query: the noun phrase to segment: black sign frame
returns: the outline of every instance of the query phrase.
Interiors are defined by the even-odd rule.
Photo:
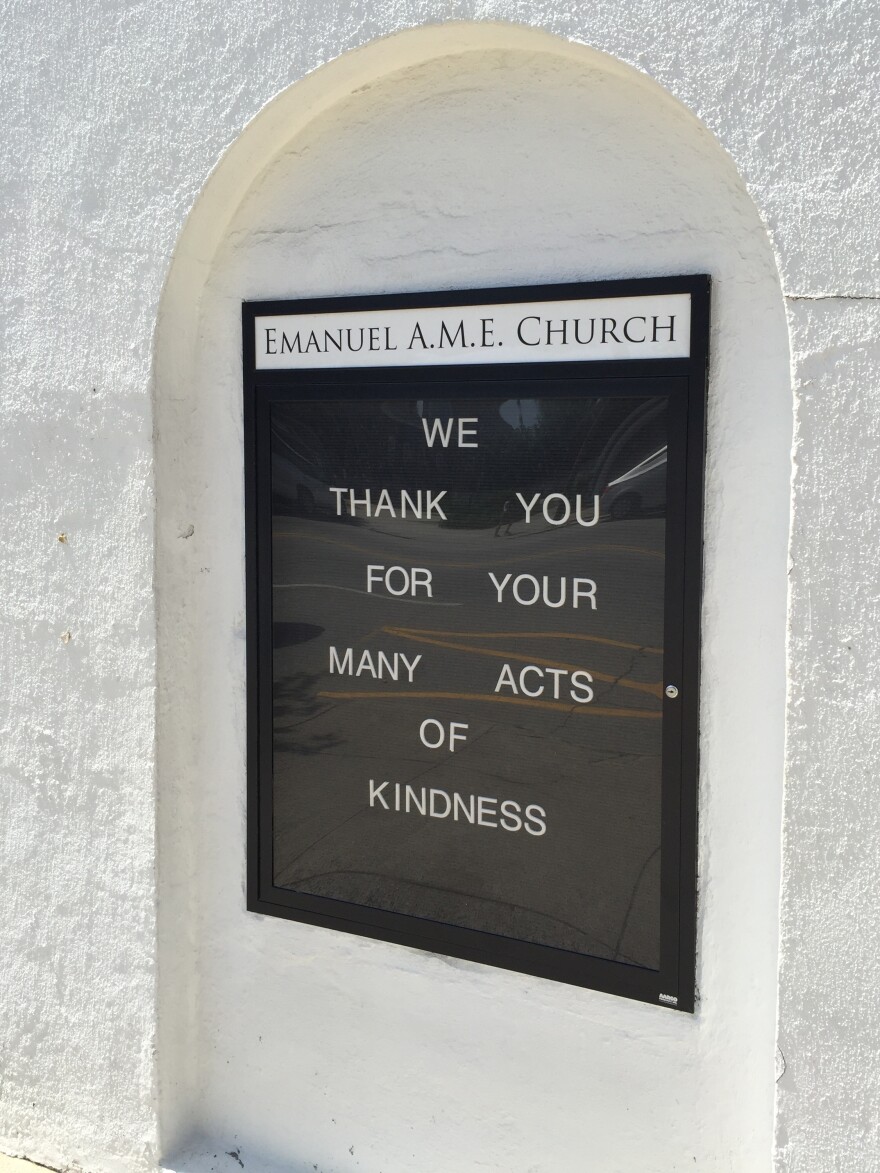
[[[250,302],[242,304],[246,603],[247,625],[247,910],[276,916],[470,960],[692,1013],[695,1007],[700,621],[702,579],[703,491],[708,365],[710,279],[706,274],[613,281],[389,295]],[[667,515],[664,682],[675,682],[679,694],[663,697],[663,759],[661,824],[660,969],[653,970],[412,916],[291,891],[273,885],[271,784],[272,770],[272,651],[271,506],[267,472],[270,456],[264,418],[273,399],[305,384],[330,396],[367,397],[378,383],[385,398],[393,386],[461,377],[490,387],[512,375],[529,380],[656,380],[675,388],[670,394],[681,437],[682,462],[668,467],[670,491],[682,504]],[[684,293],[691,296],[690,357],[568,362],[316,370],[256,370],[255,319],[267,315],[413,309]]]

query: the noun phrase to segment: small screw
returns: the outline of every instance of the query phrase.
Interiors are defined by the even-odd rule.
[[[678,688],[674,685],[671,684],[666,686],[665,691],[666,696],[671,699],[675,699],[679,694]]]

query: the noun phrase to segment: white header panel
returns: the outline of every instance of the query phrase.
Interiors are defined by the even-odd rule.
[[[317,314],[260,316],[255,319],[256,370],[309,369],[606,360],[689,357],[690,323],[690,294],[680,294],[423,308],[362,310]]]

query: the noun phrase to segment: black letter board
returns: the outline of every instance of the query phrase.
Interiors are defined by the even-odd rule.
[[[689,1011],[694,1007],[695,902],[701,528],[709,279],[688,276],[525,288],[253,303],[243,305],[248,624],[249,909],[439,952]]]

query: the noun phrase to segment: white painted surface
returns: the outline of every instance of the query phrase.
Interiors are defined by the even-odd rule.
[[[729,708],[707,713],[709,828],[732,816],[731,834],[707,838],[703,944],[704,1016],[688,1036],[678,1017],[499,975],[302,929],[294,952],[288,925],[251,921],[235,947],[253,968],[217,976],[205,945],[215,904],[240,898],[239,816],[220,810],[218,845],[230,848],[221,893],[195,885],[203,860],[185,833],[218,769],[227,805],[233,764],[211,747],[218,722],[206,699],[178,712],[163,703],[163,835],[163,931],[164,1019],[156,1037],[152,704],[156,647],[152,613],[150,346],[172,250],[210,168],[270,97],[299,80],[233,147],[188,225],[164,306],[181,330],[167,351],[187,371],[197,327],[185,318],[238,200],[282,144],[346,92],[424,55],[412,38],[390,38],[313,74],[320,63],[406,27],[445,19],[520,20],[617,56],[655,79],[703,120],[734,159],[772,235],[786,293],[830,302],[790,302],[798,396],[799,462],[792,583],[791,700],[781,983],[780,1171],[877,1170],[875,1058],[880,1034],[876,989],[876,686],[880,665],[876,601],[876,524],[877,374],[866,349],[876,296],[878,8],[869,0],[843,6],[745,0],[721,10],[689,0],[609,0],[573,7],[554,0],[318,6],[157,0],[149,6],[94,0],[89,6],[7,4],[3,9],[2,397],[2,789],[0,793],[0,1149],[96,1170],[149,1169],[158,1155],[156,1042],[163,1065],[168,1143],[195,1124],[194,1094],[208,1075],[198,1126],[219,1136],[257,1127],[254,1098],[267,1082],[288,1170],[306,1139],[340,1168],[385,1169],[361,1148],[349,1156],[321,1105],[348,1100],[348,1140],[396,1138],[391,1168],[518,1167],[508,1158],[524,1134],[539,1169],[562,1151],[598,1170],[658,1168],[648,1150],[655,1139],[682,1169],[710,1150],[716,1168],[765,1169],[769,1095],[766,1072],[742,1093],[747,1050],[762,1062],[772,921],[746,915],[776,848],[752,800],[768,815],[777,774],[761,748],[780,735],[773,709],[753,712],[753,682],[764,689],[764,658],[739,660],[739,636],[755,619],[748,596],[708,612],[708,660],[724,666]],[[405,162],[406,233],[389,243],[384,206],[359,226],[343,201],[339,220],[307,221],[327,173],[280,219],[299,237],[298,267],[278,274],[278,294],[305,275],[330,291],[461,283],[618,273],[621,240],[593,229],[592,208],[580,206],[587,260],[532,217],[525,227],[524,196],[547,191],[525,148],[481,159],[464,192],[422,183],[423,140]],[[738,486],[781,476],[779,458],[784,400],[764,378],[717,402],[711,536],[718,568],[762,576],[755,597],[770,610],[779,579],[752,551],[779,547],[781,516],[739,513]],[[196,442],[183,454],[165,447],[162,586],[168,601],[209,563],[187,554],[176,568],[167,547],[189,549],[190,499],[171,509],[176,461],[217,471]],[[162,622],[166,647],[201,630],[199,656],[173,667],[184,695],[225,650],[224,680],[239,672],[241,629],[202,630],[187,592]],[[752,208],[737,195],[733,224],[694,225],[709,265],[744,242],[743,273],[758,246]],[[516,43],[516,31],[488,24],[426,30],[436,52]],[[765,859],[721,948],[712,934],[739,898],[729,865],[741,846]],[[484,249],[492,193],[481,182],[484,162],[517,178]],[[667,225],[654,216],[628,243],[634,273],[656,256]],[[189,427],[189,385],[168,386],[161,410]],[[208,434],[233,452],[234,406],[224,400]],[[735,778],[720,753],[733,728],[750,765]],[[209,595],[213,614],[235,614],[241,579]],[[733,959],[741,1003],[731,1009],[715,975]],[[615,1144],[599,1112],[621,1087],[611,1117],[626,1124]],[[683,1074],[669,1086],[650,1082],[673,1056]],[[235,534],[235,461],[222,470]],[[273,995],[264,1002],[255,971],[267,966]],[[215,515],[211,556],[229,540]],[[251,1035],[265,1019],[268,1059]],[[379,157],[366,178],[391,182]],[[209,481],[201,482],[190,500],[201,510]],[[358,964],[328,974],[327,957]],[[776,626],[756,624],[772,651]],[[757,282],[770,299],[766,256]],[[622,205],[643,195],[624,183]],[[728,564],[727,533],[742,561]]]
[[[23,1159],[10,1157],[0,1154],[0,1173],[38,1173],[41,1167]]]
[[[791,1173],[833,1170],[873,1173],[880,1168],[880,902],[877,895],[880,870],[880,670],[880,589],[877,570],[880,545],[880,301],[833,299],[819,301],[790,300],[789,317],[796,371],[795,503],[791,543],[790,667],[785,836],[786,867],[782,903],[779,1045],[784,1071],[778,1082],[778,1170]]]
[[[696,122],[650,83],[582,51],[568,59],[540,52],[486,50],[404,69],[338,103],[277,152],[238,209],[208,272],[191,353],[171,318],[188,307],[175,296],[159,338],[159,578],[163,708],[185,717],[162,726],[163,904],[175,978],[164,990],[164,1104],[174,1107],[165,1144],[174,1168],[221,1168],[235,1149],[247,1166],[445,1172],[484,1169],[557,1172],[593,1167],[607,1173],[768,1168],[771,1160],[776,957],[791,403],[784,310],[767,237],[729,161]],[[708,482],[699,1013],[694,1017],[244,912],[244,666],[239,313],[241,299],[469,286],[709,271],[715,284]],[[171,903],[181,858],[193,859],[195,937],[179,939],[180,913]],[[188,955],[193,1009],[177,1013]],[[169,1065],[177,1040],[180,1068]]]

